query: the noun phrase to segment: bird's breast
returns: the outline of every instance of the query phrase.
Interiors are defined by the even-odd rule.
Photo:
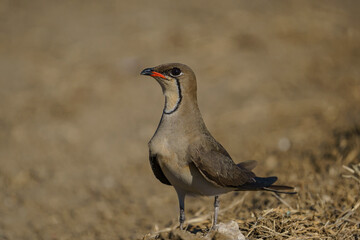
[[[149,143],[150,151],[154,154],[156,154],[161,169],[168,180],[174,187],[180,189],[188,194],[193,195],[202,195],[211,196],[221,194],[229,191],[229,189],[224,188],[220,187],[209,181],[204,177],[188,157],[186,151],[175,146],[168,139],[164,137],[165,138],[155,138]]]

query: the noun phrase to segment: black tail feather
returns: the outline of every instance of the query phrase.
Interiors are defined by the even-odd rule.
[[[259,190],[265,187],[269,187],[274,183],[277,181],[277,177],[273,176],[274,177],[268,177],[264,178],[258,177],[254,177],[254,180],[256,181],[252,182],[246,183],[240,186],[239,185],[239,190]]]
[[[260,190],[269,191],[277,193],[293,194],[297,193],[293,191],[294,189],[293,187],[281,185],[272,185],[277,181],[277,177],[273,176],[271,177],[262,178],[260,177],[254,177],[255,182],[247,183],[240,186],[239,186],[238,190],[243,191],[255,191]]]

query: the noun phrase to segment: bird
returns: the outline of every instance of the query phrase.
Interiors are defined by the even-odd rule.
[[[179,219],[179,229],[184,230],[185,214],[185,196],[214,196],[214,213],[211,229],[216,229],[219,209],[219,195],[234,191],[269,191],[277,193],[295,194],[293,187],[281,185],[274,185],[278,177],[258,177],[251,171],[258,163],[254,160],[246,161],[236,164],[225,149],[209,132],[204,122],[198,106],[196,77],[192,69],[185,64],[177,63],[169,63],[142,70],[141,75],[151,76],[160,84],[165,100],[161,119],[155,132],[148,144],[150,165],[155,176],[162,184],[174,186],[178,198],[180,214]]]

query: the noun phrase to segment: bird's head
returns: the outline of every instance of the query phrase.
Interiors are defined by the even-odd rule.
[[[157,80],[161,86],[165,95],[169,96],[174,94],[181,95],[188,95],[196,97],[196,78],[194,72],[187,66],[183,64],[177,63],[170,63],[166,64],[163,64],[152,68],[148,68],[144,69],[141,73],[143,75],[147,75],[151,76]]]

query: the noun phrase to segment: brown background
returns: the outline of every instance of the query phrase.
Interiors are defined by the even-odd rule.
[[[180,62],[191,66],[197,75],[199,102],[207,126],[212,133],[228,150],[236,162],[251,159],[259,160],[259,165],[255,171],[258,175],[278,175],[281,183],[297,186],[300,192],[312,191],[316,195],[331,176],[321,172],[323,178],[315,178],[313,165],[302,165],[305,152],[318,153],[325,142],[331,142],[333,130],[352,128],[360,121],[360,62],[359,1],[165,1],[12,1],[1,0],[0,5],[0,239],[137,239],[159,227],[163,228],[175,224],[178,217],[177,197],[173,189],[162,184],[153,177],[147,158],[147,143],[156,129],[163,108],[163,98],[160,87],[154,80],[138,75],[143,68],[169,62]],[[247,206],[236,218],[247,218],[251,212],[268,208],[258,198],[269,199],[272,208],[280,205],[270,194],[251,193],[246,198]],[[199,208],[204,207],[204,212],[212,211],[212,198],[188,198],[186,205],[189,220]],[[282,137],[291,140],[291,148],[286,152],[279,152],[278,143]],[[222,207],[238,196],[230,193],[221,198]],[[339,187],[333,186],[328,194],[335,200]],[[286,197],[294,206],[304,195],[293,199]],[[234,218],[225,214],[220,221]],[[320,181],[308,189],[316,181]]]

